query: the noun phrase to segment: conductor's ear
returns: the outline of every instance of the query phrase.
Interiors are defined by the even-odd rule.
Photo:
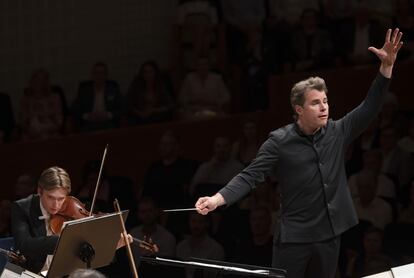
[[[303,113],[303,107],[299,105],[295,105],[295,111],[298,116],[302,115]]]

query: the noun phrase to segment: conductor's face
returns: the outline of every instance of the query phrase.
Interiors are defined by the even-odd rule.
[[[67,195],[67,191],[66,190],[62,188],[58,188],[51,190],[45,190],[39,187],[38,189],[38,193],[40,196],[40,201],[42,204],[44,208],[49,214],[53,215],[59,212],[62,206]]]
[[[294,106],[299,117],[299,121],[304,129],[309,130],[315,131],[327,124],[329,113],[329,109],[328,100],[325,91],[319,91],[315,89],[310,89],[305,94],[305,100],[303,106],[298,105]]]

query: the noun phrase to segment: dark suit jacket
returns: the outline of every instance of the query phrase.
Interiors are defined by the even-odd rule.
[[[80,126],[89,124],[82,118],[84,114],[92,112],[94,106],[95,100],[95,94],[93,81],[84,81],[79,84],[78,94],[72,106],[72,111],[75,118]],[[122,100],[120,91],[119,86],[115,81],[106,81],[104,93],[105,103],[105,107],[106,111],[111,112],[113,116],[112,120],[108,121],[105,125],[100,125],[104,128],[108,128],[115,127],[118,123],[122,107]]]
[[[53,254],[58,240],[58,236],[46,236],[45,220],[39,220],[39,218],[42,214],[40,207],[40,200],[39,195],[33,195],[17,201],[12,204],[11,217],[11,223],[12,235],[15,241],[15,247],[25,256],[27,260],[25,268],[33,272],[38,273],[42,268],[48,254]]]

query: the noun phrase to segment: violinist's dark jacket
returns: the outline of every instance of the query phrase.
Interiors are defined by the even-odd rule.
[[[21,252],[26,257],[27,261],[23,267],[30,271],[37,273],[41,270],[46,260],[47,255],[53,255],[58,240],[58,236],[47,236],[45,221],[44,219],[39,219],[42,214],[40,206],[40,197],[36,193],[23,199],[16,201],[12,204],[11,217],[11,228],[15,243],[15,248]]]

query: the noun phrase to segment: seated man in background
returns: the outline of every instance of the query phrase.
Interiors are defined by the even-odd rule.
[[[75,119],[81,131],[90,131],[104,129],[114,128],[118,126],[122,103],[121,95],[119,85],[114,81],[108,79],[108,69],[106,64],[102,62],[98,62],[92,67],[91,80],[81,82],[78,90],[78,94],[73,104],[72,109]]]

